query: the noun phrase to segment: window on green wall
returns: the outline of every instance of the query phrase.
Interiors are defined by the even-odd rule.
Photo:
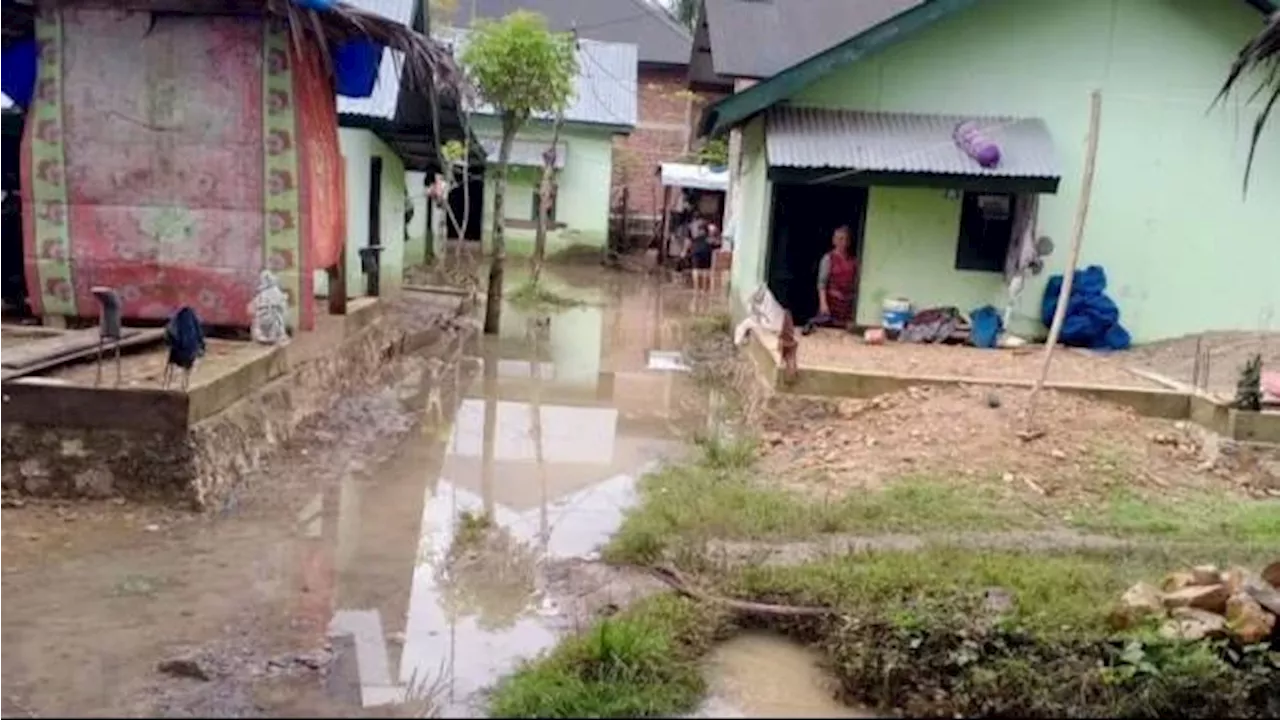
[[[540,194],[535,186],[534,191],[531,196],[531,208],[530,219],[536,221],[538,217]],[[557,194],[554,189],[549,199],[548,218],[548,223],[554,223],[556,219],[556,208]]]
[[[1016,197],[1011,194],[967,192],[963,194],[960,226],[956,253],[955,268],[961,270],[1003,272],[1005,261],[1012,236]]]

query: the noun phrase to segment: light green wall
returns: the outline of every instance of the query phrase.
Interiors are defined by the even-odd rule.
[[[399,291],[403,279],[405,260],[405,172],[403,162],[394,151],[370,131],[362,129],[339,128],[339,142],[345,165],[346,205],[346,274],[348,298],[365,295],[365,277],[362,271],[358,250],[367,245],[369,229],[370,160],[376,155],[382,158],[380,236],[384,249],[380,256],[380,293],[385,296]],[[327,273],[318,269],[315,276],[315,290],[317,297],[328,297]]]
[[[567,123],[561,130],[561,140],[567,145],[564,166],[560,171],[555,221],[565,223],[566,227],[548,232],[547,245],[548,254],[575,245],[605,247],[608,235],[612,170],[612,132],[606,129]],[[533,220],[532,199],[538,183],[539,168],[512,167],[508,181],[505,213],[508,219]],[[535,233],[532,229],[508,227],[506,233],[507,252],[511,255],[527,255],[532,253]],[[487,248],[491,234],[493,215],[493,175],[491,170],[486,180],[483,222],[483,235]],[[529,124],[516,136],[521,140],[548,144],[551,138],[551,128],[545,124]],[[500,136],[500,128],[496,120],[489,117],[474,117],[471,121],[474,131],[480,135]]]
[[[1260,146],[1247,199],[1240,195],[1247,141],[1257,104],[1243,109],[1236,98],[1221,108],[1209,109],[1233,55],[1261,25],[1261,15],[1241,3],[1200,0],[1073,0],[1069,2],[985,0],[878,54],[834,73],[793,98],[794,104],[855,109],[1043,117],[1054,136],[1064,175],[1058,194],[1042,197],[1038,228],[1058,245],[1048,270],[1059,273],[1065,260],[1082,172],[1091,89],[1099,88],[1103,98],[1098,162],[1081,263],[1104,265],[1125,326],[1141,341],[1215,328],[1256,329],[1270,314],[1272,329],[1279,325],[1280,284],[1273,279],[1280,264],[1280,132],[1268,132]],[[967,311],[977,304],[1001,301],[998,276],[953,270],[958,204],[944,199],[941,190],[872,190],[864,252],[866,260],[859,320],[878,319],[878,293],[905,294],[917,302],[952,302]],[[1018,312],[1024,328],[1037,321],[1046,273],[1029,284]]]
[[[960,199],[946,197],[942,191],[907,188],[874,187],[870,189],[862,263],[861,288],[858,299],[857,318],[861,323],[878,324],[883,300],[888,297],[906,296],[918,307],[955,305],[965,312],[988,303],[1002,309],[1005,293],[1002,273],[954,270],[956,240],[959,231]]]
[[[428,206],[424,182],[427,175],[422,172],[410,171],[405,173],[405,184],[410,202],[414,209],[414,216],[406,226],[405,236],[404,265],[411,266],[423,264],[427,256],[427,240],[428,230],[427,226]]]
[[[771,219],[771,206],[772,188],[767,176],[764,124],[762,118],[756,118],[744,127],[741,134],[741,148],[742,164],[739,189],[740,209],[737,231],[742,240],[736,245],[731,272],[731,288],[745,308],[749,297],[764,281],[767,244],[761,240],[768,236]]]

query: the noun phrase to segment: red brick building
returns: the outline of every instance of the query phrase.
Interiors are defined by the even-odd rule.
[[[459,0],[454,24],[465,28],[472,18],[498,18],[520,8],[544,15],[552,29],[560,31],[576,30],[581,37],[602,41],[632,43],[638,49],[638,122],[632,134],[615,139],[613,191],[614,212],[621,211],[624,190],[633,233],[653,226],[663,194],[657,176],[658,163],[686,157],[694,141],[694,125],[708,96],[689,91],[688,67],[692,54],[692,34],[650,0]]]

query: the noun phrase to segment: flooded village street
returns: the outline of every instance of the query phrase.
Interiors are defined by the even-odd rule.
[[[473,340],[459,358],[404,357],[387,383],[341,401],[238,489],[231,502],[208,517],[132,504],[35,501],[4,509],[4,715],[208,715],[416,713],[414,702],[427,693],[445,715],[482,713],[478,691],[582,622],[583,603],[607,604],[610,589],[591,587],[590,556],[619,523],[639,473],[682,451],[683,440],[706,423],[707,391],[697,391],[678,360],[680,326],[692,302],[690,291],[633,277],[597,276],[586,304],[556,313],[544,324],[507,306],[501,336]]]

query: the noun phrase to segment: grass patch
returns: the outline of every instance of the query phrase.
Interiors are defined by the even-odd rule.
[[[1171,566],[1190,560],[1223,564],[1243,559],[1208,553],[1192,558],[1174,558],[1160,551],[1047,553],[978,552],[932,547],[924,551],[847,556],[794,567],[749,567],[703,577],[705,587],[721,595],[772,603],[829,606],[838,612],[830,617],[739,616],[669,594],[644,601],[524,665],[496,687],[489,712],[496,717],[668,717],[694,709],[706,688],[696,665],[712,646],[742,628],[770,629],[822,649],[841,688],[843,700],[920,717],[980,716],[1266,717],[1280,710],[1275,682],[1280,678],[1280,655],[1264,648],[1230,648],[1222,644],[1166,642],[1146,628],[1115,635],[1108,629],[1107,614],[1122,591],[1138,579],[1156,580]]]
[[[563,310],[579,306],[584,303],[577,299],[561,295],[540,282],[527,281],[508,293],[507,298],[516,308],[523,310],[539,310],[546,311]]]
[[[693,709],[705,691],[705,684],[696,662],[710,647],[723,627],[724,617],[711,608],[671,595],[661,595],[640,603],[616,617],[604,620],[586,633],[572,637],[547,654],[524,665],[495,688],[489,710],[492,717],[641,717],[668,716]]]
[[[605,557],[614,562],[647,563],[670,551],[695,546],[707,540],[781,540],[814,538],[823,534],[861,534],[937,532],[984,529],[1034,529],[1041,526],[1041,519],[1024,508],[1002,504],[993,493],[963,488],[923,478],[895,482],[885,489],[827,502],[813,500],[785,489],[769,487],[766,480],[745,467],[741,448],[726,449],[713,445],[699,462],[669,466],[641,480],[641,503],[627,513],[623,523],[605,550]]]
[[[1182,498],[1177,501],[1145,499],[1125,490],[1113,494],[1100,508],[1072,515],[1070,524],[1079,529],[1116,535],[1165,537],[1171,539],[1198,539],[1211,541],[1254,543],[1280,547],[1280,500],[1238,500],[1205,494]]]
[[[1197,496],[1188,498],[1144,498],[1122,491],[1096,506],[1055,507],[1053,499],[1022,500],[997,484],[950,483],[935,477],[900,478],[880,490],[852,494],[833,500],[819,500],[776,486],[755,467],[755,445],[747,438],[732,440],[705,437],[696,439],[701,454],[692,461],[668,466],[641,479],[641,502],[628,512],[620,528],[606,548],[605,557],[612,562],[649,563],[662,556],[698,548],[710,539],[755,541],[816,539],[825,534],[871,535],[897,533],[932,535],[977,532],[1031,531],[1067,528],[1119,537],[1264,547],[1280,547],[1280,501]]]
[[[473,513],[469,511],[462,511],[459,515],[455,534],[453,547],[460,548],[467,548],[482,544],[488,532],[494,525],[492,518],[486,513]]]

